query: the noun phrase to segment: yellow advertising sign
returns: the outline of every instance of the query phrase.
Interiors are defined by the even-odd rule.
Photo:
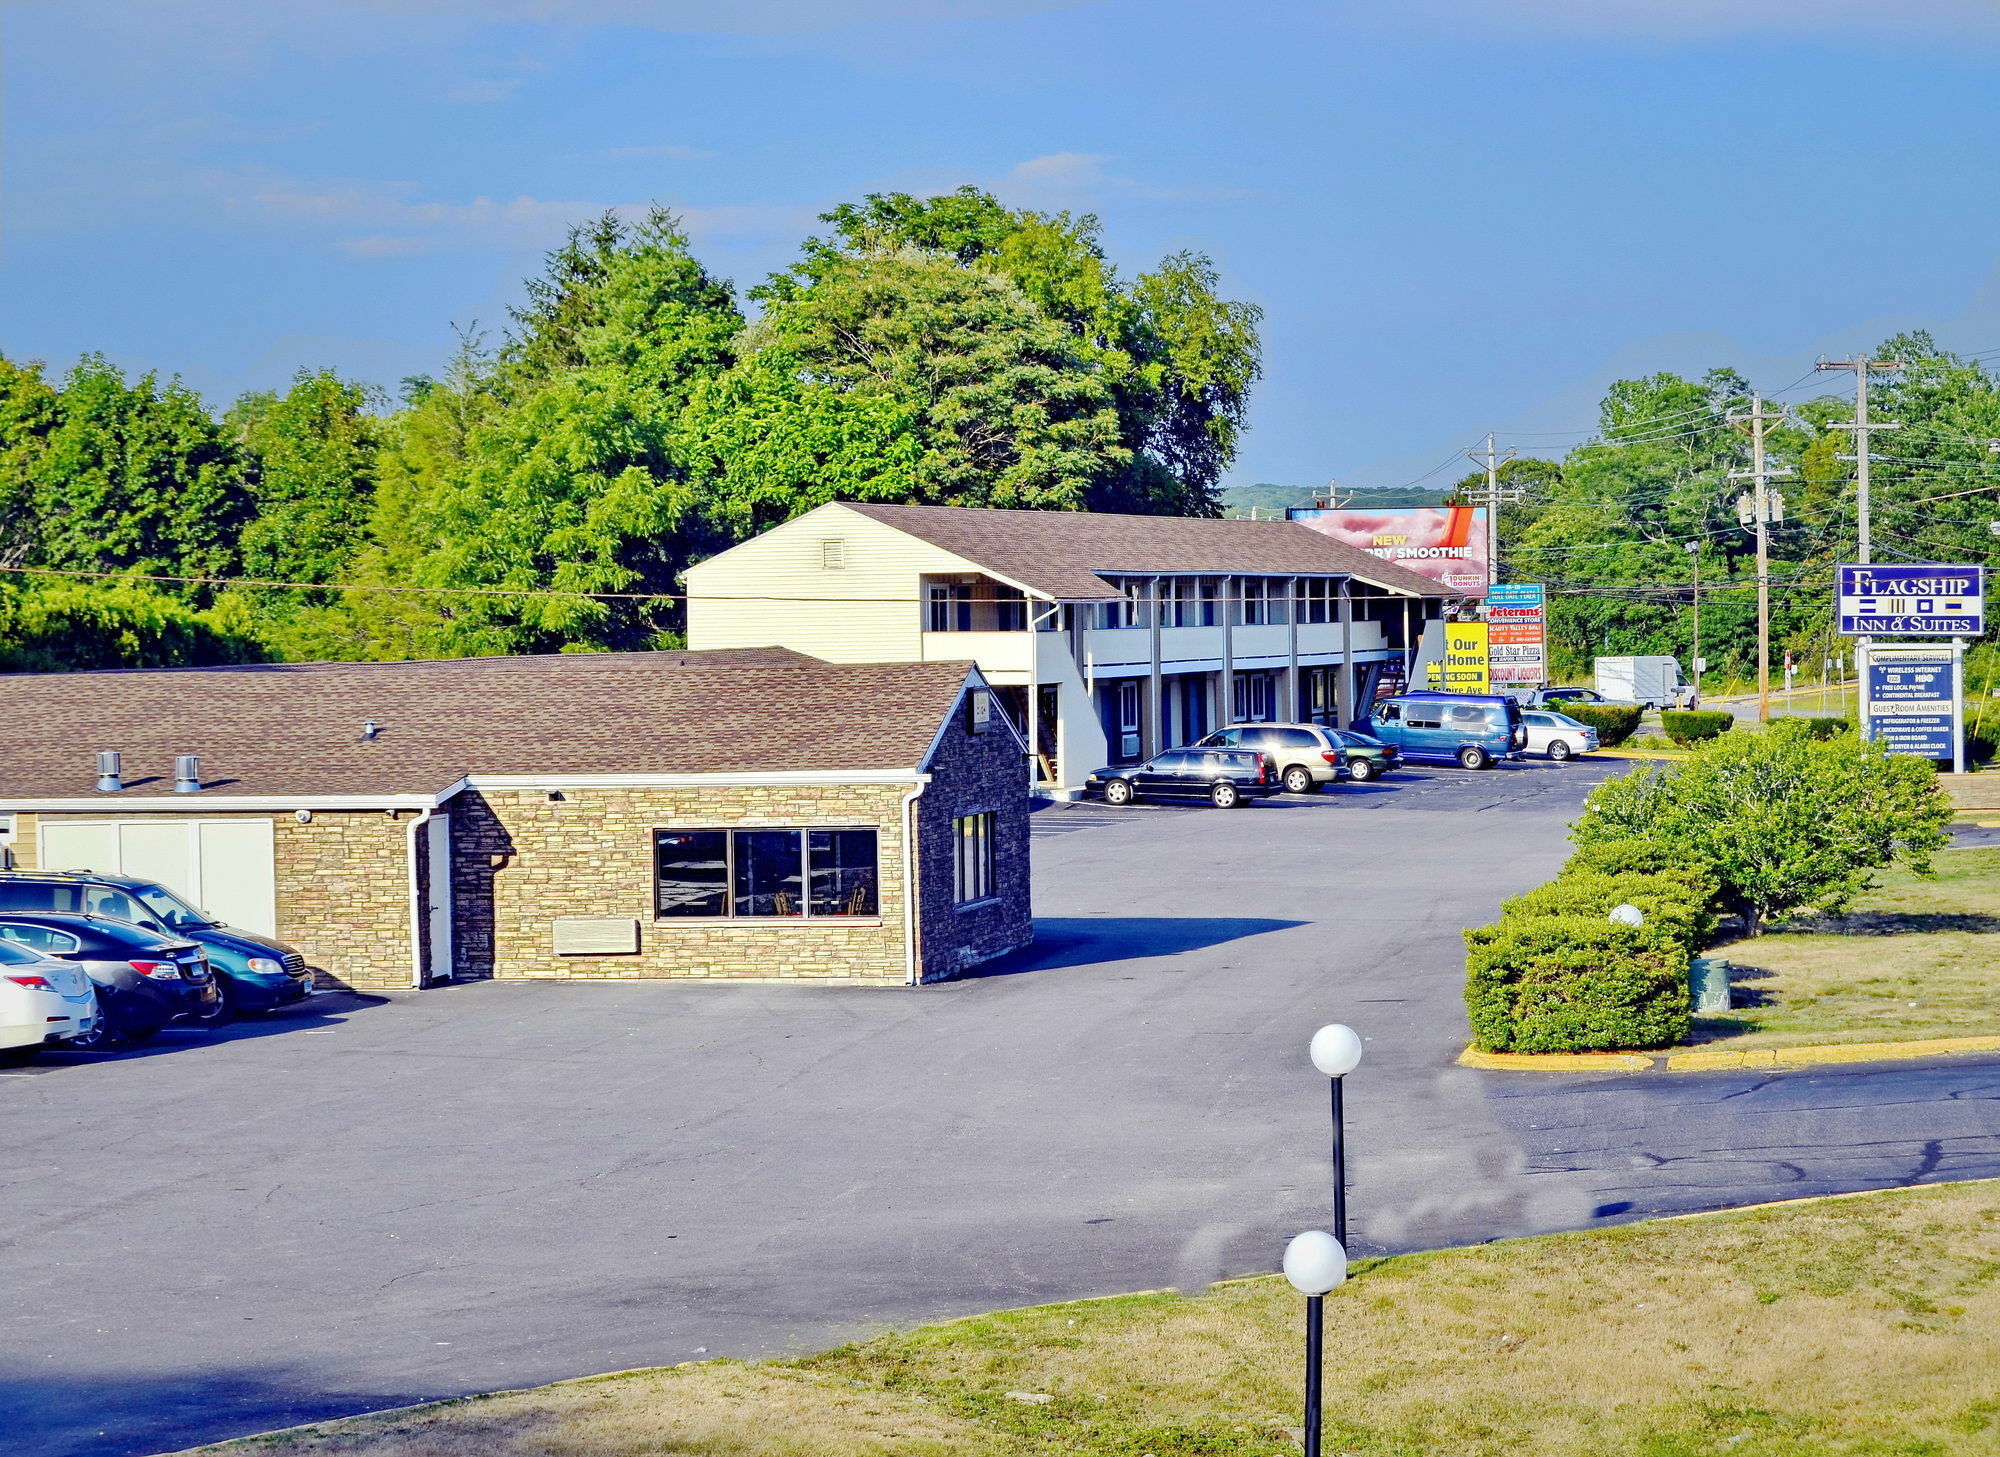
[[[1485,695],[1491,692],[1489,664],[1489,629],[1486,623],[1446,622],[1445,627],[1445,646],[1442,688],[1447,692]]]

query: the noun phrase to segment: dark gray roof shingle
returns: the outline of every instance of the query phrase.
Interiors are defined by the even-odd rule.
[[[0,676],[0,808],[24,799],[89,797],[111,810],[121,795],[93,795],[95,750],[116,749],[123,755],[127,797],[170,792],[173,755],[199,753],[205,795],[291,796],[435,793],[468,774],[556,774],[891,770],[919,766],[955,701],[970,663],[834,664],[776,648],[705,652],[590,654],[387,663],[310,663]],[[362,741],[362,724],[378,722],[379,738]]]
[[[1081,512],[1017,510],[840,502],[849,509],[953,553],[1036,592],[1060,600],[1110,599],[1119,595],[1099,574],[1179,573],[1284,575],[1291,574],[1345,574],[1400,593],[1428,597],[1456,597],[1464,595],[1298,523]]]

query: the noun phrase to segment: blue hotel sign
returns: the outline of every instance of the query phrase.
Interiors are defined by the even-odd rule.
[[[1839,633],[1857,636],[1977,636],[1983,633],[1984,567],[1979,565],[1842,565],[1837,568],[1837,613]]]

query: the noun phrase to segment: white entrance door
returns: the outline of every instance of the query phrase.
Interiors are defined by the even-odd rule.
[[[50,869],[75,869],[128,875],[161,882],[218,920],[264,935],[275,935],[274,827],[269,819],[191,820],[172,819],[114,822],[44,822],[40,827],[40,865]]]

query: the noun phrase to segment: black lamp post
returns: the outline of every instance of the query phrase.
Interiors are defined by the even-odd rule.
[[[1315,1033],[1310,1044],[1309,1055],[1316,1068],[1330,1079],[1331,1148],[1333,1172],[1333,1236],[1344,1248],[1347,1242],[1346,1191],[1344,1133],[1343,1078],[1357,1067],[1363,1052],[1362,1039],[1353,1029],[1343,1024],[1329,1024]]]
[[[1324,1296],[1347,1279],[1347,1261],[1344,1247],[1332,1235],[1316,1230],[1297,1234],[1286,1248],[1282,1267],[1287,1280],[1307,1298],[1304,1430],[1303,1457],[1320,1457],[1322,1414],[1323,1312]]]

